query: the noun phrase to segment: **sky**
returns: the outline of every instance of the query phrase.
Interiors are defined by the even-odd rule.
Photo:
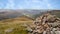
[[[0,9],[60,9],[60,0],[0,0]]]

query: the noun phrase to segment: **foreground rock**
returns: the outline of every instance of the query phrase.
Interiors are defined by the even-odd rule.
[[[29,32],[32,34],[57,34],[57,32],[60,34],[59,31],[60,33],[60,18],[59,18],[54,15],[52,15],[48,13],[49,14],[45,14],[37,18],[36,19],[33,23],[35,25],[34,27],[33,25],[34,29],[31,27],[30,26],[31,30]]]
[[[12,32],[14,28],[10,28],[8,29],[7,29],[3,32],[8,33]]]

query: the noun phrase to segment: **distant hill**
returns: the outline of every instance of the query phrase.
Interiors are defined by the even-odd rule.
[[[0,8],[0,20],[2,20],[6,19],[19,17],[24,15],[30,18],[34,18],[36,14],[38,14],[42,11],[40,10],[9,10],[5,9],[7,10],[1,10]]]
[[[60,10],[9,10],[11,9],[7,10],[8,9],[4,10],[1,10],[0,8],[0,20],[9,19],[10,18],[14,18],[18,17],[23,16],[23,15],[28,17],[34,19],[43,14],[48,13],[54,14],[58,16],[59,17],[60,17],[59,14],[60,14]]]
[[[4,11],[6,12],[0,12],[0,20],[11,18],[14,18],[18,16],[22,16],[23,15],[19,12],[16,12],[12,11],[14,12],[10,12]]]
[[[46,13],[50,13],[54,15],[55,15],[60,18],[60,10],[51,10],[53,11],[49,11]]]
[[[41,15],[48,13],[53,14],[51,15],[55,15],[60,18],[60,10],[49,10],[51,11],[46,10],[48,11],[37,13],[39,14],[34,15],[35,18],[40,16]]]

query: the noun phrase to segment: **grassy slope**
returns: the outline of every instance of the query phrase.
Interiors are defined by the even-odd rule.
[[[55,15],[60,18],[60,10],[53,10],[49,11],[41,12],[38,14],[34,15],[34,18],[38,17],[44,14],[49,13],[53,15]]]
[[[55,10],[51,11],[51,14],[55,15],[60,18],[60,10]]]
[[[27,18],[23,18],[25,17],[21,18],[9,19],[0,21],[0,34],[7,34],[5,33],[10,34],[28,34],[26,30],[26,28],[24,24],[30,24],[34,21]],[[5,32],[5,30],[10,29],[13,28],[12,32]]]

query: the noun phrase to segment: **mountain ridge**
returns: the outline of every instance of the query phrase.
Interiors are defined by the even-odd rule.
[[[0,10],[0,20],[11,18],[14,18],[18,17],[23,16],[23,15],[28,17],[31,18],[35,19],[37,17],[45,13],[49,13],[57,15],[60,17],[59,14],[60,14],[60,10]]]

